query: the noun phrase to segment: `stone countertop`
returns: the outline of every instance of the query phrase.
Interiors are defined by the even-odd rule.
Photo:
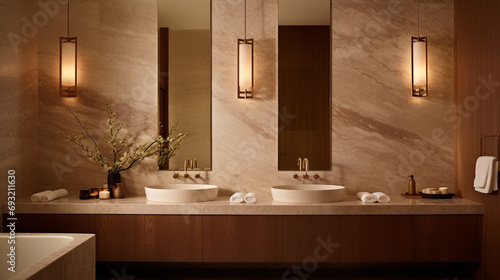
[[[29,198],[21,198],[16,201],[16,214],[146,214],[185,215],[451,215],[484,214],[484,208],[482,204],[461,198],[447,199],[427,199],[419,198],[407,199],[395,194],[390,196],[392,202],[386,203],[363,203],[354,196],[346,196],[343,202],[306,204],[293,204],[273,201],[271,197],[258,197],[259,201],[254,204],[247,204],[243,203],[233,204],[229,202],[229,197],[221,196],[214,201],[190,203],[161,203],[148,201],[145,196],[120,199],[98,200],[100,199],[82,200],[71,197],[62,198],[49,202],[31,202]],[[3,213],[7,213],[7,205],[3,204]]]

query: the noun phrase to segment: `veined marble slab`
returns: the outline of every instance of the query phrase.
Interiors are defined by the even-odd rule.
[[[254,204],[247,204],[243,203],[233,204],[229,202],[229,197],[221,196],[216,201],[191,203],[160,203],[148,201],[145,197],[133,197],[122,199],[101,200],[97,199],[89,200],[80,200],[76,198],[63,198],[48,203],[32,202],[27,198],[17,199],[16,208],[16,213],[21,214],[164,214],[187,215],[454,215],[483,214],[484,208],[482,204],[461,198],[449,199],[409,199],[403,198],[398,194],[390,195],[391,203],[373,203],[367,204],[363,203],[353,196],[347,196],[343,202],[314,204],[292,204],[273,201],[270,197],[258,197],[259,201]],[[8,212],[5,203],[2,208],[4,213]]]

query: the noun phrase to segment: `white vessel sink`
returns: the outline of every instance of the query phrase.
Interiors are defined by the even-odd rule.
[[[343,201],[345,194],[345,186],[330,185],[308,184],[301,184],[299,185],[285,185],[275,186],[271,187],[272,194],[273,200],[280,202],[295,203],[325,203]]]
[[[160,185],[152,185],[145,188],[146,196],[147,200],[158,202],[201,202],[215,200],[217,197],[219,187],[214,185],[196,184],[162,184]]]

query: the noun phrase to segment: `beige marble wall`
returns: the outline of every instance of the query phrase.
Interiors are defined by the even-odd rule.
[[[417,1],[402,1],[338,0],[333,2],[332,22],[333,30],[332,116],[333,148],[332,156],[334,177],[352,190],[360,190],[398,192],[403,191],[407,185],[408,175],[414,174],[418,188],[445,185],[454,188],[453,167],[454,132],[451,126],[453,118],[453,1],[421,1],[420,14],[420,35],[428,36],[429,98],[410,98],[411,81],[410,36],[417,36]]]
[[[16,1],[0,0],[0,121],[1,125],[0,134],[0,178],[3,183],[0,193],[0,201],[4,204],[7,200],[7,170],[15,170],[16,182],[16,197],[28,196],[32,189],[36,189],[37,181],[37,102],[37,47],[38,43],[37,34],[35,29],[22,28],[27,24],[23,20],[31,21],[32,17],[39,9],[34,0]]]
[[[39,153],[38,169],[40,182],[37,189],[56,188],[64,187],[70,190],[70,195],[78,195],[78,190],[101,186],[105,183],[107,176],[97,164],[89,161],[60,136],[56,132],[57,128],[77,134],[82,131],[66,110],[66,106],[72,108],[87,124],[93,134],[106,146],[100,129],[104,129],[106,117],[103,105],[107,99],[116,110],[118,118],[125,123],[125,133],[138,136],[137,143],[155,137],[157,116],[157,77],[157,35],[156,0],[135,1],[129,0],[72,0],[71,5],[71,26],[70,35],[78,37],[78,98],[60,98],[58,90],[59,36],[66,35],[66,11],[58,13],[40,33],[39,49],[39,93],[38,116]],[[156,182],[150,179],[156,172],[156,166],[153,159],[144,163],[123,174],[129,195],[144,193],[142,186]]]
[[[384,1],[360,0],[335,0],[332,9],[332,172],[317,172],[321,177],[318,183],[344,184],[350,193],[362,190],[394,193],[406,191],[407,175],[415,174],[418,188],[439,185],[453,186],[453,132],[448,112],[453,110],[453,0],[426,1],[421,4],[421,34],[429,36],[429,98],[410,98],[410,37],[416,34],[416,0]],[[57,91],[58,36],[64,33],[64,15],[59,15],[40,33],[39,54],[39,103],[38,107],[39,163],[39,189],[49,187],[68,187],[75,196],[78,189],[104,184],[106,176],[97,165],[84,159],[55,133],[57,126],[76,132],[76,126],[65,110],[65,106],[73,107],[92,128],[102,125],[105,117],[100,106],[105,97],[115,106],[130,132],[152,137],[156,130],[156,1],[92,1],[74,0],[72,6],[72,34],[79,37],[79,97],[75,99],[59,99]],[[297,183],[292,177],[294,172],[277,172],[277,32],[278,0],[248,0],[248,37],[255,39],[255,100],[236,99],[236,78],[237,39],[244,36],[244,1],[212,0],[212,93],[213,171],[202,173],[203,182],[219,185],[222,189],[221,195],[236,191],[254,191],[261,195],[270,195],[269,187],[276,184]],[[154,183],[191,182],[195,179],[174,180],[171,172],[157,172],[154,160],[149,160],[123,173],[128,194],[144,195],[143,186]]]

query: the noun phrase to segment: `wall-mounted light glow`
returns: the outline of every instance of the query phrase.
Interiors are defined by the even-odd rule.
[[[253,39],[238,39],[238,98],[253,98]]]
[[[60,87],[60,97],[76,97],[77,93],[77,37],[70,37],[69,32],[69,0],[68,0],[67,21],[67,37],[60,37],[60,70],[59,75],[60,79],[59,83]]]
[[[428,97],[428,83],[427,42],[427,37],[420,37],[419,28],[419,0],[417,2],[417,32],[418,36],[411,38],[412,45],[411,46],[412,72],[412,96],[417,97]]]
[[[428,95],[427,78],[427,37],[412,37],[412,96],[421,97],[425,97]]]
[[[60,96],[65,97],[75,97],[77,94],[77,38],[75,37],[72,38],[60,37]]]
[[[253,73],[253,53],[254,39],[247,39],[246,24],[246,0],[245,1],[245,10],[244,14],[245,26],[244,25],[245,33],[245,39],[238,39],[238,93],[237,97],[246,99],[249,98],[253,98],[254,94]]]

